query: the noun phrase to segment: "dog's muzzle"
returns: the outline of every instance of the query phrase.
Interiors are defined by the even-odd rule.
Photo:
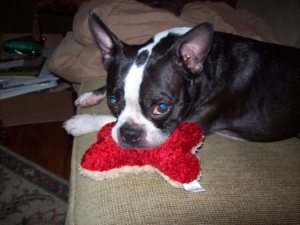
[[[127,144],[133,147],[139,146],[139,144],[141,140],[143,132],[143,130],[141,129],[135,128],[131,128],[122,126],[120,129],[120,136],[122,141]]]

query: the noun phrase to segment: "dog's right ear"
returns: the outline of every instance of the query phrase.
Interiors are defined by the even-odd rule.
[[[90,11],[89,15],[89,19],[88,21],[90,30],[102,53],[104,66],[105,64],[106,68],[111,59],[115,57],[115,55],[121,52],[123,44],[118,38],[117,36],[112,33],[95,12],[91,11]]]
[[[213,24],[208,22],[204,22],[193,28],[189,31],[180,37],[175,44],[177,55],[178,65],[180,65],[184,70],[188,72],[188,73],[185,77],[189,79],[193,79],[201,73],[204,67],[204,62],[206,57],[212,46],[214,33],[213,28]]]

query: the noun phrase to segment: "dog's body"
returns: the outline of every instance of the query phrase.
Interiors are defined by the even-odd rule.
[[[66,130],[73,135],[78,135],[93,131],[97,131],[105,124],[117,120],[116,124],[112,132],[113,137],[122,147],[151,148],[163,143],[180,123],[186,121],[192,121],[198,123],[206,134],[217,132],[230,137],[254,141],[274,141],[289,138],[300,134],[300,50],[294,48],[261,42],[246,38],[224,33],[214,32],[210,23],[204,23],[192,28],[178,28],[159,33],[143,45],[128,45],[120,41],[103,23],[92,11],[89,20],[90,28],[102,52],[104,64],[108,72],[107,85],[96,91],[84,94],[75,103],[84,106],[90,106],[98,103],[106,97],[112,113],[115,117],[108,116],[83,115],[74,117],[65,123]]]

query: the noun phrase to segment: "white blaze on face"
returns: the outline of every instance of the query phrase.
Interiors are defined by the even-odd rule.
[[[147,135],[145,136],[146,140],[150,145],[146,147],[154,147],[163,143],[167,138],[167,136],[163,134],[161,130],[156,128],[154,124],[150,121],[142,114],[141,109],[139,103],[139,98],[140,88],[143,78],[144,70],[146,66],[148,60],[152,52],[153,47],[163,38],[167,36],[170,32],[175,33],[183,34],[192,28],[175,28],[170,30],[162,32],[154,36],[154,41],[148,45],[140,49],[139,50],[137,56],[142,52],[147,51],[148,53],[148,57],[143,65],[138,65],[134,62],[124,80],[125,103],[125,107],[119,116],[117,122],[112,131],[112,136],[118,144],[118,132],[122,125],[129,121],[139,125],[143,128],[143,132]]]

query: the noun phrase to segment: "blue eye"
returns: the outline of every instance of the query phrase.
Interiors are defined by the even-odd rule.
[[[109,106],[114,108],[117,107],[118,104],[116,99],[113,97],[109,97],[107,101]]]
[[[161,103],[157,105],[154,109],[152,113],[154,115],[162,115],[168,112],[170,108],[170,105],[169,105],[165,103]]]
[[[110,98],[110,104],[115,104],[116,103],[116,99],[112,98]]]
[[[163,111],[167,109],[167,105],[164,103],[163,103],[158,106],[161,108],[159,109]]]

